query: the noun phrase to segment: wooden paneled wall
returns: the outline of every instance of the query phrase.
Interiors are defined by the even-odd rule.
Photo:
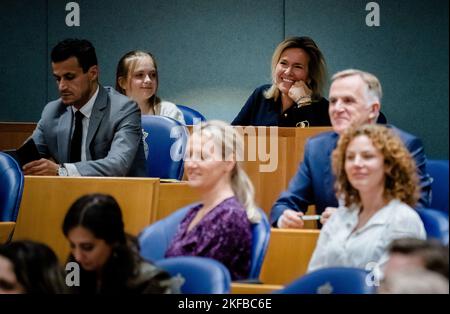
[[[21,146],[24,142],[32,133],[36,127],[36,123],[4,122],[0,122],[0,151],[8,149],[15,149]]]

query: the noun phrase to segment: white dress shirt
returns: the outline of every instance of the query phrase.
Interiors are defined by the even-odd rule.
[[[388,258],[387,248],[394,239],[409,237],[423,239],[427,238],[422,221],[416,211],[404,203],[394,199],[374,214],[365,225],[356,231],[354,231],[358,223],[358,219],[360,208],[355,208],[339,207],[322,229],[314,252],[308,266],[308,273],[321,268],[342,266],[343,267],[353,267],[371,270],[375,267],[379,272]]]
[[[86,161],[86,141],[90,118],[95,101],[97,97],[99,90],[98,86],[97,89],[93,96],[89,100],[84,106],[82,106],[79,110],[84,116],[82,120],[82,138],[81,161]],[[76,167],[74,163],[63,163],[68,172],[68,176],[81,176]],[[73,118],[72,125],[75,126],[75,112],[78,110],[72,106],[73,114]],[[74,127],[72,127],[72,135],[73,137]]]

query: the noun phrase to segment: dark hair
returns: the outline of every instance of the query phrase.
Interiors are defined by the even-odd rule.
[[[424,240],[413,238],[403,238],[394,240],[393,240],[388,249],[390,254],[396,254],[411,255],[420,257],[422,260],[426,269],[436,272],[444,276],[448,279],[449,277],[449,256],[448,247],[443,246],[437,240]]]
[[[112,196],[103,194],[90,194],[81,197],[75,201],[68,211],[64,219],[63,226],[63,233],[67,237],[69,232],[74,228],[80,226],[90,231],[97,239],[102,239],[112,247],[112,254],[103,267],[101,271],[100,285],[98,284],[96,272],[92,271],[87,271],[80,267],[80,285],[79,289],[81,293],[97,293],[106,294],[129,293],[138,293],[142,292],[141,287],[133,287],[128,285],[129,279],[136,278],[140,271],[139,266],[143,261],[139,254],[139,250],[137,242],[135,238],[125,233],[121,210],[117,202]],[[150,293],[161,293],[168,287],[164,287],[159,283],[171,277],[165,272],[155,271],[149,282],[151,288]],[[70,254],[69,261],[75,261],[74,257]]]
[[[67,237],[69,232],[74,228],[80,226],[90,231],[97,239],[102,239],[112,247],[112,254],[101,271],[102,275],[100,288],[97,287],[95,272],[86,271],[81,266],[80,280],[85,283],[80,285],[80,293],[113,293],[122,291],[128,278],[133,275],[136,264],[133,251],[127,242],[127,237],[125,233],[121,210],[117,202],[112,196],[101,194],[90,194],[81,197],[75,201],[69,209],[64,219],[63,226],[63,233]],[[75,261],[74,257],[70,254],[69,261]]]
[[[72,57],[76,57],[80,66],[83,70],[83,73],[85,73],[93,66],[98,64],[95,49],[92,44],[92,43],[87,40],[81,39],[73,39],[69,38],[64,40],[60,42],[52,49],[51,56],[51,61],[55,63],[64,61]]]
[[[8,259],[14,265],[14,271],[18,281],[24,288],[26,293],[35,294],[47,294],[64,293],[68,292],[67,287],[64,281],[63,271],[59,265],[57,256],[47,245],[32,241],[24,240],[22,241],[14,241],[0,247],[0,255]]]
[[[126,236],[124,230],[124,226],[121,209],[116,201],[112,196],[101,194],[90,194],[81,197],[75,201],[69,209],[65,217],[63,224],[63,234],[67,237],[69,231],[77,226],[81,226],[92,232],[96,238],[105,240],[109,245],[117,244],[126,244]]]

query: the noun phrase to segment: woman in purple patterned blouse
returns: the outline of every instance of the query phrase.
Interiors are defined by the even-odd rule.
[[[223,263],[229,270],[233,280],[246,279],[250,270],[252,237],[251,223],[256,223],[261,219],[254,203],[254,190],[251,182],[236,160],[236,155],[242,152],[243,139],[232,127],[221,121],[213,120],[201,124],[199,133],[196,129],[190,138],[185,163],[185,168],[189,185],[199,191],[201,198],[200,204],[194,205],[181,222],[175,235],[165,255],[167,257],[191,255],[207,257],[215,259]]]

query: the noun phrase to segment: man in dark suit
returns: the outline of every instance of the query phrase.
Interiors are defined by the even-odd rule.
[[[273,226],[284,228],[303,228],[303,222],[301,218],[309,205],[315,204],[317,214],[323,214],[323,218],[329,216],[339,204],[334,191],[334,178],[331,165],[331,154],[336,146],[340,134],[351,126],[357,126],[367,123],[376,123],[380,111],[382,91],[380,83],[376,77],[369,73],[357,70],[346,70],[333,75],[329,96],[329,113],[334,131],[320,134],[308,140],[305,145],[304,158],[296,174],[292,179],[287,190],[282,193],[271,209],[271,222]],[[422,143],[420,139],[393,126],[386,125],[396,131],[415,160],[422,190],[419,205],[426,207],[430,205],[431,184],[432,180],[426,172],[425,166],[426,160]]]
[[[42,158],[24,165],[23,169],[25,175],[93,176],[145,176],[145,160],[142,137],[140,111],[136,103],[111,88],[105,88],[98,83],[98,67],[95,49],[89,41],[76,39],[66,39],[55,46],[51,52],[52,68],[53,72],[61,98],[47,104],[44,109],[40,120],[32,136],[37,146]]]

